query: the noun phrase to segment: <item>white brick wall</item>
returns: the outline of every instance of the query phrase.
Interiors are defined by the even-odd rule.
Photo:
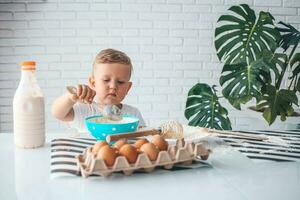
[[[53,119],[49,112],[52,101],[59,95],[64,92],[64,86],[85,81],[90,72],[93,58],[97,52],[104,48],[110,47],[119,49],[126,52],[133,59],[134,69],[133,79],[134,85],[125,103],[134,104],[141,110],[148,125],[156,126],[168,119],[175,119],[185,123],[184,114],[185,102],[188,90],[199,81],[217,85],[222,65],[218,62],[213,44],[214,28],[218,17],[222,14],[232,5],[240,3],[247,3],[257,11],[262,10],[270,11],[276,19],[291,23],[300,29],[300,0],[156,0],[130,0],[126,1],[118,0],[111,1],[75,0],[62,1],[58,0],[46,0],[25,1],[0,0],[0,132],[7,132],[12,131],[12,99],[20,77],[19,68],[16,64],[23,60],[32,59],[38,62],[37,77],[46,97],[47,123],[47,130],[50,132],[66,130],[66,126]],[[247,110],[241,111],[235,110],[225,102],[235,129],[268,128],[261,118]],[[298,121],[292,118],[285,125],[278,123],[270,128],[283,128],[290,127]],[[257,124],[254,128],[252,122]]]

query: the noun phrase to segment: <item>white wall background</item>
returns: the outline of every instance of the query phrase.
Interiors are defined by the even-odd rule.
[[[184,116],[185,102],[188,90],[199,81],[219,85],[218,80],[222,66],[217,59],[213,43],[214,28],[218,17],[222,14],[233,4],[246,3],[257,11],[263,10],[271,12],[277,21],[281,20],[292,24],[300,29],[300,0],[153,0],[33,0],[21,1],[0,0],[0,125],[0,132],[11,132],[13,127],[12,106],[12,99],[20,77],[18,62],[31,59],[38,61],[37,75],[39,83],[46,97],[47,125],[48,132],[61,131],[66,130],[66,126],[53,118],[50,114],[50,108],[54,98],[62,94],[66,85],[81,83],[86,83],[94,57],[101,49],[110,47],[119,49],[125,52],[132,58],[134,66],[133,82],[134,86],[125,103],[133,104],[141,110],[148,125],[156,126],[168,119],[176,119],[186,124]],[[225,104],[230,113],[231,120],[235,129],[246,129],[269,128],[261,118],[247,110],[241,111],[234,110],[230,105]],[[297,119],[291,119],[287,123],[275,125],[270,128],[285,128],[297,123]]]

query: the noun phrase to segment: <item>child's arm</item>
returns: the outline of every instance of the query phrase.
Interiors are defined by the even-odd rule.
[[[74,113],[73,106],[76,102],[71,99],[69,94],[65,94],[57,98],[54,102],[52,106],[52,115],[56,118],[62,121],[73,121],[74,117]]]
[[[74,112],[73,108],[74,104],[78,101],[85,103],[92,103],[93,99],[95,95],[95,91],[94,91],[86,85],[78,85],[77,88],[77,95],[73,94],[67,93],[57,98],[54,102],[52,106],[52,113],[54,117],[62,121],[73,121],[74,117]]]

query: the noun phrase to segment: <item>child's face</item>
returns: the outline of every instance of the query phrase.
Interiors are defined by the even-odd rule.
[[[127,94],[132,84],[129,80],[130,80],[131,69],[129,65],[117,63],[101,63],[95,65],[94,75],[90,79],[90,86],[95,90],[99,103],[103,105],[112,104],[116,105],[120,104]]]

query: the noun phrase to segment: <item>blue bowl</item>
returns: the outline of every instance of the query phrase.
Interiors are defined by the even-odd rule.
[[[87,128],[93,137],[95,137],[97,141],[102,140],[106,140],[106,135],[116,134],[128,132],[133,132],[137,130],[139,122],[139,119],[136,117],[128,115],[122,115],[123,120],[124,119],[129,119],[130,122],[126,123],[101,123],[93,121],[93,119],[104,117],[101,115],[96,115],[94,116],[87,117],[86,116],[85,121]]]

